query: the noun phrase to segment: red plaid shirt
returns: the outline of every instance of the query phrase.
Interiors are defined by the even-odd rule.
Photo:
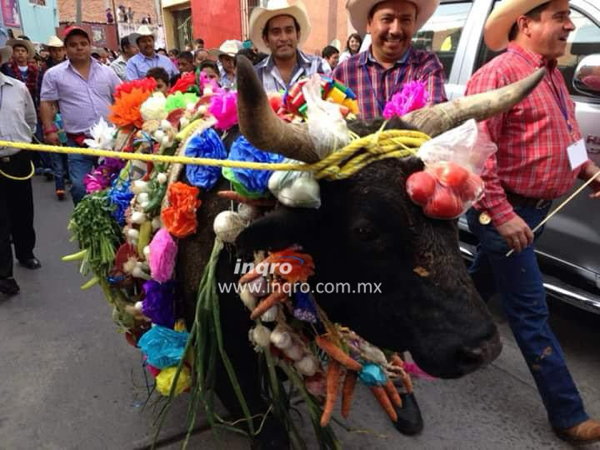
[[[484,130],[498,147],[498,151],[487,160],[482,176],[485,182],[485,197],[474,207],[489,213],[495,226],[499,226],[516,216],[506,197],[506,191],[535,199],[555,199],[569,192],[584,165],[572,172],[567,152],[568,146],[580,139],[581,135],[575,116],[575,106],[570,97],[564,80],[554,61],[548,62],[537,54],[512,43],[506,52],[498,56],[477,71],[467,85],[467,95],[493,90],[525,78],[539,68],[546,66],[548,73],[536,88],[527,98],[507,112],[482,122]]]
[[[428,98],[427,106],[447,100],[444,87],[444,70],[437,56],[433,53],[414,49],[410,47],[400,60],[390,69],[385,69],[376,61],[371,52],[371,48],[367,51],[358,54],[338,65],[331,76],[352,89],[357,96],[361,118],[368,120],[382,116],[384,106],[396,92],[401,90],[404,83],[418,80],[426,83]]]

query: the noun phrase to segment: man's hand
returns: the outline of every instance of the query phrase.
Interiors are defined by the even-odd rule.
[[[49,133],[44,135],[44,141],[49,145],[54,145],[56,146],[60,145],[60,141],[57,132],[52,132],[54,133]]]
[[[600,175],[597,176],[598,172],[600,172],[600,169],[595,163],[591,162],[585,166],[584,170],[580,173],[580,178],[587,181],[591,178],[596,177],[590,184],[589,187],[593,192],[588,196],[593,199],[600,199]]]
[[[530,228],[522,218],[517,215],[512,219],[505,223],[496,227],[498,232],[506,241],[508,246],[516,252],[520,252],[533,243],[534,235]]]

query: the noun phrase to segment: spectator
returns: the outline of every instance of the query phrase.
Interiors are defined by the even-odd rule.
[[[112,13],[111,8],[107,8],[106,11],[106,19],[108,24],[110,24],[114,23],[114,17]]]
[[[217,55],[220,62],[223,68],[220,79],[220,86],[227,89],[235,89],[236,85],[235,62],[235,57],[239,50],[241,50],[241,46],[237,41],[231,40],[225,40],[218,49],[212,51],[212,53]]]
[[[157,67],[161,67],[166,70],[170,77],[177,75],[179,71],[168,57],[158,54],[154,49],[155,39],[154,34],[147,25],[142,25],[137,32],[130,35],[130,40],[136,43],[140,51],[137,55],[133,56],[127,63],[127,68],[126,72],[128,80],[132,80],[145,78],[147,72],[150,68]]]
[[[134,22],[134,13],[131,7],[128,7],[127,10],[126,16],[127,16],[129,23],[133,24]]]
[[[160,48],[156,50],[156,53],[163,56],[168,57],[168,54],[165,48]]]
[[[340,53],[338,49],[330,45],[324,48],[322,52],[322,56],[329,65],[333,71],[338,64]]]
[[[122,38],[120,42],[121,54],[116,60],[112,62],[110,66],[121,80],[124,81],[126,80],[126,73],[127,63],[129,59],[136,55],[140,50],[130,41],[131,35]]]
[[[218,82],[220,78],[220,74],[219,69],[215,61],[207,59],[200,64],[199,69],[198,67],[199,72],[203,72],[209,79]]]
[[[32,59],[35,54],[35,49],[31,41],[24,39],[11,39],[6,42],[6,45],[12,47],[12,59],[2,64],[0,71],[8,76],[16,79],[24,83],[28,89],[35,105],[38,105],[39,100],[38,95],[38,81],[39,71],[37,66]]]
[[[13,257],[11,241],[20,264],[29,269],[37,269],[42,266],[33,253],[36,238],[34,227],[34,207],[30,174],[33,167],[28,151],[10,148],[0,148],[0,184],[0,293],[7,296],[16,295],[20,289],[13,275]],[[34,104],[24,83],[0,73],[0,89],[2,100],[0,111],[0,121],[3,139],[16,142],[30,142],[37,125],[37,119]],[[0,49],[0,63],[8,62],[12,54],[12,48],[7,46]],[[8,177],[23,178],[17,180]]]
[[[195,51],[195,66],[197,67],[204,61],[208,59],[209,59],[209,54],[208,50],[200,49]]]
[[[363,41],[362,37],[357,33],[353,33],[348,37],[346,45],[346,50],[340,55],[339,59],[338,64],[343,62],[359,52]]]
[[[169,50],[168,55],[168,56],[175,65],[177,65],[177,57],[178,57],[180,53],[178,49],[172,48],[174,49]]]
[[[123,5],[121,5],[118,7],[117,14],[117,18],[118,22],[122,23],[126,23],[127,21],[127,15],[125,9]]]
[[[196,38],[194,42],[194,50],[196,50],[196,51],[204,49],[204,44],[205,46],[204,40],[201,38]]]
[[[155,92],[162,92],[167,97],[170,87],[171,87],[169,75],[166,70],[161,67],[156,67],[151,69],[147,71],[146,77],[151,78],[155,80],[157,84]]]
[[[268,55],[255,51],[255,49],[251,48],[242,48],[238,53],[238,55],[242,55],[248,58],[252,63],[254,65],[258,64],[260,62],[265,59]]]
[[[40,89],[41,87],[41,80],[45,72],[52,67],[62,62],[66,59],[66,52],[63,41],[56,36],[51,36],[46,46],[49,51],[49,56],[46,60],[44,65],[42,71],[40,78]]]
[[[192,53],[188,52],[182,52],[177,59],[177,66],[180,73],[193,72],[194,70],[194,59]]]
[[[57,104],[61,114],[69,146],[85,147],[84,140],[90,136],[90,129],[102,118],[107,119],[113,94],[120,81],[113,70],[100,64],[91,58],[91,41],[86,31],[82,28],[73,26],[65,29],[65,42],[68,60],[49,69],[43,78],[40,109],[45,141],[51,145],[61,145],[57,128],[54,123],[55,116],[52,104]],[[86,155],[68,154],[69,173],[72,182],[71,193],[74,204],[78,203],[85,194],[83,179],[93,166],[93,158]]]

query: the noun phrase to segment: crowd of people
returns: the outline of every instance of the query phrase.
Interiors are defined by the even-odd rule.
[[[64,32],[64,43],[55,36],[46,44],[47,56],[37,65],[34,48],[25,37],[8,41],[1,50],[0,101],[0,129],[3,139],[29,143],[33,134],[47,144],[83,147],[93,125],[107,116],[114,91],[121,82],[151,77],[157,81],[157,90],[165,92],[185,72],[203,73],[226,89],[236,89],[236,57],[243,55],[252,61],[266,92],[282,92],[302,78],[317,73],[328,74],[346,85],[356,94],[362,119],[381,117],[385,105],[406,82],[422,81],[427,93],[427,106],[446,101],[443,67],[434,53],[413,48],[410,40],[436,10],[440,0],[349,0],[347,7],[351,23],[358,33],[350,35],[343,50],[328,44],[319,55],[310,55],[300,50],[311,31],[309,16],[302,1],[255,7],[249,21],[250,42],[227,40],[215,49],[205,49],[201,38],[181,51],[155,49],[156,35],[144,24],[134,34],[121,39],[119,56],[93,50],[88,33],[83,28],[71,27]],[[468,212],[469,226],[480,241],[479,252],[471,270],[484,299],[492,292],[499,292],[512,329],[538,387],[552,427],[561,438],[578,443],[600,440],[600,422],[587,417],[581,398],[567,368],[560,346],[548,325],[548,306],[532,243],[540,236],[531,231],[546,215],[553,200],[570,190],[576,178],[589,179],[600,170],[590,159],[580,168],[570,169],[566,150],[582,139],[571,100],[555,61],[565,52],[566,38],[574,29],[567,0],[505,0],[490,16],[485,28],[485,42],[494,51],[508,50],[481,68],[468,83],[467,95],[487,91],[521,79],[539,67],[546,67],[545,79],[531,96],[510,111],[485,121],[481,127],[499,151],[488,160],[482,176],[486,183],[485,196]],[[33,204],[30,174],[30,152],[0,147],[0,167],[4,176],[0,176],[0,292],[12,296],[20,290],[13,276],[11,239],[19,263],[32,270],[42,266],[34,255]],[[39,158],[39,168],[54,179],[57,199],[65,198],[65,179],[71,182],[70,194],[75,205],[85,194],[82,177],[94,167],[93,157],[69,154],[68,159],[56,154]],[[361,52],[363,36],[369,30],[372,44]],[[407,422],[404,431],[411,434],[423,424]],[[118,11],[119,20],[134,20],[128,11]],[[591,183],[594,197],[600,197],[600,183]],[[507,250],[516,250],[514,257],[505,258]]]

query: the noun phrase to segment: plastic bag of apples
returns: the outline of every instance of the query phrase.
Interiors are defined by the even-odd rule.
[[[436,219],[455,219],[468,210],[472,204],[481,199],[483,193],[484,183],[480,176],[486,160],[497,150],[496,145],[481,133],[475,120],[470,121],[429,141],[422,146],[417,155],[425,164],[425,169],[410,175],[406,182],[407,193],[413,202],[421,206],[427,216]]]

